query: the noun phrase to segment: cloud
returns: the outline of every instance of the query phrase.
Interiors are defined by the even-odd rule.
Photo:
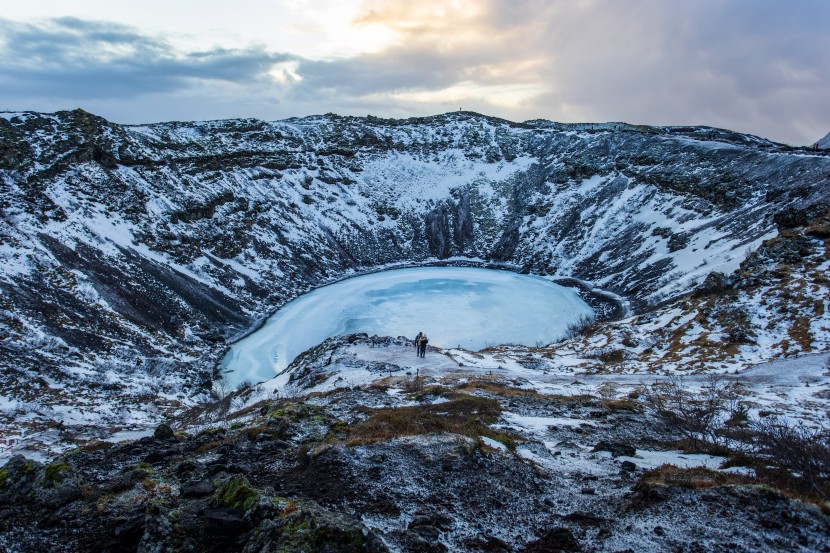
[[[62,18],[39,24],[22,24],[0,19],[0,87],[5,97],[51,97],[82,101],[117,98],[126,99],[150,93],[177,92],[190,86],[197,80],[223,81],[229,83],[270,81],[269,73],[276,64],[293,59],[291,55],[270,53],[261,47],[254,46],[244,49],[215,49],[184,53],[178,52],[163,39],[145,36],[131,28],[113,24]]]
[[[824,53],[830,50],[830,5],[814,0],[785,5],[771,0],[699,1],[674,4],[656,0],[556,2],[446,1],[390,1],[368,4],[355,25],[382,25],[394,31],[398,40],[382,51],[345,60],[302,63],[297,72],[306,79],[296,87],[295,93],[326,98],[385,97],[390,104],[424,101],[439,109],[442,93],[456,103],[476,105],[507,118],[542,117],[565,121],[616,120],[656,124],[707,124],[751,132],[795,143],[806,143],[830,126],[830,60]],[[515,93],[494,94],[510,86]]]
[[[70,18],[21,24],[0,19],[0,101],[25,108],[77,101],[89,109],[109,109],[104,115],[125,122],[182,118],[213,118],[233,116],[284,117],[332,111],[351,115],[413,116],[464,108],[516,120],[546,118],[562,121],[625,121],[650,124],[705,124],[745,131],[792,143],[810,143],[830,130],[830,56],[830,5],[823,0],[806,0],[785,4],[775,0],[698,0],[691,2],[588,0],[384,0],[359,3],[354,20],[342,22],[351,34],[361,30],[385,37],[382,45],[368,53],[320,60],[300,51],[275,52],[256,44],[239,49],[176,50],[168,39],[125,26]]]

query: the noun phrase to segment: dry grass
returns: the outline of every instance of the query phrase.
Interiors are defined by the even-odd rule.
[[[115,443],[99,440],[88,440],[78,444],[79,448],[85,451],[98,451],[108,449],[115,447]]]
[[[617,399],[613,400],[602,401],[602,406],[613,412],[618,412],[622,411],[624,412],[641,413],[643,410],[639,402],[633,399]]]
[[[217,441],[213,441],[202,444],[194,451],[197,456],[208,452],[225,443],[222,439]]]
[[[466,395],[462,395],[447,402],[436,404],[396,408],[366,409],[369,416],[366,420],[345,429],[347,445],[360,445],[386,441],[397,437],[441,433],[450,433],[476,438],[485,436],[503,443],[510,449],[515,448],[515,440],[511,435],[491,428],[487,425],[497,421],[501,413],[500,405],[496,400],[487,398]]]
[[[264,434],[273,438],[280,438],[284,435],[284,430],[276,429],[267,425],[257,425],[253,426],[245,427],[228,440],[226,441],[231,441],[239,437],[244,435],[251,441],[255,441],[257,437]]]
[[[762,486],[775,491],[787,498],[817,505],[826,514],[830,514],[830,505],[821,497],[804,489],[788,472],[771,469],[760,459],[739,455],[733,455],[724,464],[724,468],[738,466],[752,467],[758,476],[750,476],[713,470],[702,467],[682,468],[672,465],[663,465],[642,474],[638,483],[653,486],[673,486],[696,490],[701,490],[730,485]]]
[[[476,390],[500,396],[507,397],[537,396],[539,395],[535,390],[519,388],[511,386],[507,383],[502,381],[484,380],[476,380],[461,384],[456,389],[462,391]]]
[[[716,471],[702,467],[682,468],[672,465],[663,465],[646,472],[640,477],[640,482],[650,485],[674,486],[697,490],[732,484],[749,484],[758,483],[753,479],[744,476]]]
[[[813,337],[810,331],[810,317],[800,317],[795,319],[789,329],[788,334],[792,342],[794,342],[798,344],[803,352],[809,352],[812,348]]]

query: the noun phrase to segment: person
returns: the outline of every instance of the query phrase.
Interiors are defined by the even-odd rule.
[[[424,334],[422,334],[419,344],[419,356],[424,359],[428,341],[428,337]]]
[[[419,332],[415,338],[415,342],[416,356],[420,356],[420,342],[422,338],[423,334],[422,332]]]

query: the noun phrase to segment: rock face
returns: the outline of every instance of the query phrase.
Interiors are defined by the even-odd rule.
[[[810,220],[828,207],[830,158],[817,151],[793,149],[754,137],[711,128],[613,125],[563,125],[539,120],[518,124],[466,112],[403,120],[325,116],[274,122],[243,120],[122,126],[78,110],[53,114],[5,113],[0,118],[0,390],[10,439],[16,440],[14,423],[66,420],[63,432],[90,434],[89,422],[104,421],[111,426],[142,424],[169,410],[206,399],[217,359],[229,342],[253,327],[266,313],[308,289],[342,277],[396,263],[417,264],[457,257],[503,263],[520,270],[559,277],[572,277],[628,298],[637,311],[695,288],[712,271],[730,274],[750,250],[801,213]]]

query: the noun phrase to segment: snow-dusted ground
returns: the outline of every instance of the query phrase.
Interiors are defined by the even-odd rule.
[[[632,392],[667,380],[671,374],[650,371],[647,365],[631,364],[625,372],[596,372],[592,363],[577,355],[558,355],[548,358],[542,352],[529,353],[528,348],[491,348],[477,353],[457,348],[444,349],[431,348],[423,360],[415,356],[413,348],[401,345],[380,346],[356,342],[338,349],[330,355],[328,363],[322,372],[328,376],[303,392],[327,392],[337,388],[367,386],[390,375],[392,385],[399,380],[402,387],[416,374],[426,379],[454,385],[467,379],[492,376],[512,383],[512,385],[546,394],[566,396],[594,395],[610,399],[624,397]],[[830,353],[826,352],[746,365],[717,375],[725,384],[734,384],[751,415],[756,416],[761,411],[772,412],[796,422],[800,420],[812,424],[820,424],[830,412],[830,396],[825,392],[830,386]],[[249,404],[275,393],[285,395],[291,386],[289,370],[257,386],[258,392],[248,398]],[[524,426],[576,426],[592,423],[583,419],[546,418],[537,420],[508,415],[505,421]],[[719,371],[682,374],[684,387],[693,392],[711,385],[711,378]],[[386,372],[379,372],[370,368],[381,365],[392,368]]]
[[[261,329],[235,344],[221,363],[233,387],[244,381],[257,382],[267,380],[288,366],[298,354],[332,336],[361,332],[384,336],[414,336],[421,331],[425,332],[433,346],[444,347],[458,346],[470,350],[478,350],[493,344],[515,343],[529,346],[551,342],[563,336],[568,326],[593,315],[593,311],[574,291],[557,285],[543,278],[502,271],[462,267],[425,267],[381,272],[345,280],[313,291],[291,302],[275,313]]]

